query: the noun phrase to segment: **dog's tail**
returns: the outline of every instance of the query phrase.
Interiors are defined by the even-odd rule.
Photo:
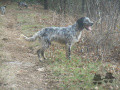
[[[38,33],[35,33],[32,37],[28,37],[22,34],[21,37],[25,39],[27,41],[31,41],[31,42],[35,41],[38,37]]]

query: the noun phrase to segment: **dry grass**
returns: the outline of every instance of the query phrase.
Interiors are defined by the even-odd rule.
[[[48,84],[48,87],[54,89],[65,89],[63,90],[69,89],[73,90],[74,89],[84,89],[88,90],[90,89],[94,90],[96,87],[100,89],[104,89],[108,90],[112,88],[116,90],[119,88],[120,82],[119,84],[120,76],[120,68],[119,64],[111,62],[105,62],[109,60],[103,56],[110,56],[110,51],[106,52],[107,50],[102,49],[102,45],[106,47],[109,48],[109,43],[113,43],[114,40],[117,44],[117,42],[119,35],[119,34],[115,35],[117,34],[112,35],[116,38],[109,39],[111,38],[104,38],[104,36],[108,36],[106,34],[107,30],[106,30],[101,34],[99,34],[100,30],[99,32],[100,25],[96,26],[94,24],[93,29],[90,33],[85,30],[83,32],[82,37],[79,43],[76,43],[72,48],[72,60],[70,61],[65,58],[65,47],[57,44],[53,44],[46,52],[46,55],[48,59],[48,60],[41,64],[46,67],[47,71],[43,79],[45,79]],[[41,8],[42,9],[37,10],[31,7],[27,9],[20,11],[16,8],[16,4],[15,4],[8,6],[10,7],[9,11],[15,11],[12,13],[8,13],[7,19],[6,17],[0,18],[1,21],[5,21],[2,23],[0,23],[0,27],[3,24],[3,29],[1,28],[0,33],[2,36],[1,38],[5,37],[3,41],[0,45],[0,47],[6,52],[0,51],[0,54],[3,60],[9,61],[13,61],[17,60],[20,62],[32,62],[32,64],[34,64],[38,63],[37,58],[37,56],[35,52],[39,46],[39,42],[31,43],[33,44],[27,43],[29,45],[26,45],[26,42],[22,41],[19,40],[20,35],[23,34],[30,36],[45,27],[54,26],[66,26],[74,24],[75,22],[78,18],[67,15],[61,15],[49,10],[50,11],[45,11]],[[18,75],[17,79],[20,85],[30,87],[32,87],[25,83],[29,81],[33,82],[29,85],[39,85],[34,87],[39,87],[40,82],[43,82],[41,81],[39,82],[38,78],[40,77],[41,73],[37,72],[35,67],[29,66],[31,67],[17,67],[18,66],[12,67],[12,68],[10,75],[14,73],[17,77],[17,73],[13,69],[16,68],[19,72],[21,76]],[[95,74],[96,73],[100,73],[102,76],[102,78],[105,77],[106,72],[112,72],[116,80],[114,83],[110,84],[95,85],[93,85],[92,80]],[[119,50],[118,46],[114,51],[114,47],[112,47],[114,57],[118,57],[119,54]],[[97,46],[97,42],[102,39],[102,44],[100,42],[99,49]],[[10,66],[3,70],[4,73],[8,68],[10,71]],[[23,72],[21,71],[20,73],[19,68],[22,68]],[[30,79],[28,81],[25,77],[25,76],[30,76],[26,78]],[[9,77],[6,72],[5,75],[7,75],[7,78],[11,78]],[[118,56],[114,56],[117,52]],[[21,82],[24,81],[24,78],[26,82]],[[2,68],[4,67],[0,68],[0,69],[4,69]],[[5,77],[2,72],[3,75],[1,75]],[[106,29],[105,26],[104,29]],[[116,43],[115,46],[117,45]],[[2,47],[4,46],[5,48]],[[37,67],[40,65],[36,66]]]
[[[119,65],[111,63],[105,62],[113,59],[109,58],[105,58],[108,57],[110,52],[103,49],[102,45],[104,45],[105,48],[109,48],[109,43],[112,43],[113,39],[112,40],[106,37],[107,30],[105,30],[101,36],[99,29],[99,24],[96,28],[96,22],[91,32],[84,31],[81,39],[79,43],[78,43],[72,47],[72,61],[69,61],[65,59],[65,50],[64,46],[60,46],[57,44],[53,44],[46,52],[46,54],[49,59],[49,60],[44,62],[49,63],[48,67],[47,67],[51,74],[51,75],[47,77],[49,78],[48,81],[50,86],[47,86],[51,88],[74,89],[73,88],[77,89],[81,88],[82,89],[94,89],[97,87],[100,89],[106,88],[106,90],[110,89],[112,86],[112,88],[117,89],[119,86],[119,69],[120,69]],[[35,13],[29,16],[25,15],[28,16],[23,18],[25,19],[20,18],[20,20],[18,19],[21,24],[22,29],[22,33],[26,34],[27,36],[29,35],[33,35],[33,33],[34,33],[45,27],[54,26],[66,26],[71,25],[75,23],[76,17],[72,17],[68,15],[61,15],[51,11],[47,12],[45,12],[38,14]],[[103,81],[103,84],[101,86],[93,85],[93,80],[92,80],[95,74],[95,73],[99,73],[103,76],[101,77],[105,77],[106,72],[112,72],[115,77],[117,78],[115,82],[111,84],[105,84]],[[37,43],[30,46],[28,47],[32,49],[35,48],[39,47],[39,43]],[[102,39],[104,39],[100,42],[99,49],[98,46],[98,42]],[[29,18],[33,19],[31,21],[33,22],[29,22],[28,18]],[[21,17],[20,14],[18,18]],[[21,23],[23,22],[23,19],[25,23]],[[116,39],[118,37],[117,35]],[[103,52],[104,50],[104,54]]]

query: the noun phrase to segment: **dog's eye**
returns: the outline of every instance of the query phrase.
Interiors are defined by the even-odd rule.
[[[85,24],[89,23],[87,22],[89,21],[84,21]]]

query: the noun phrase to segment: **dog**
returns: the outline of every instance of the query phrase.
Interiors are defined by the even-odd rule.
[[[44,28],[40,31],[39,31],[32,36],[33,37],[28,37],[23,35],[23,38],[27,41],[34,41],[38,38],[39,40],[42,44],[42,46],[37,52],[38,57],[41,62],[41,55],[43,59],[46,59],[44,55],[45,50],[48,49],[53,41],[66,45],[66,55],[67,59],[68,59],[72,58],[70,57],[71,53],[71,49],[72,45],[73,45],[80,40],[82,33],[83,29],[85,29],[89,31],[90,29],[91,31],[91,25],[92,27],[93,23],[88,17],[83,17],[79,19],[78,19],[75,24],[71,25],[67,27],[50,27]]]
[[[6,6],[1,6],[3,7],[0,7],[2,15],[5,15],[6,10]]]
[[[22,7],[24,7],[28,8],[28,6],[26,2],[21,2],[23,1],[19,2],[17,2],[18,4],[18,6],[21,10]]]

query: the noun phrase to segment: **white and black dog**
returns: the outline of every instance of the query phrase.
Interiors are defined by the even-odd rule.
[[[21,2],[23,1],[19,2],[17,2],[18,4],[18,6],[21,10],[23,6],[24,7],[28,8],[28,6],[26,2]]]
[[[42,46],[37,52],[39,58],[41,61],[41,57],[39,56],[42,56],[44,60],[45,59],[46,59],[44,55],[44,51],[50,46],[52,41],[59,42],[57,43],[65,44],[66,46],[66,55],[68,59],[70,59],[71,47],[74,44],[79,41],[80,38],[83,30],[85,28],[87,30],[91,30],[91,25],[92,27],[93,23],[88,17],[83,17],[79,19],[78,19],[74,25],[71,25],[67,27],[50,27],[44,28],[40,31],[39,31],[36,33],[31,37],[27,37],[23,35],[23,38],[28,41],[34,41],[38,38],[39,40],[42,44]]]
[[[0,7],[2,15],[4,15],[6,11],[6,6],[2,6]]]

